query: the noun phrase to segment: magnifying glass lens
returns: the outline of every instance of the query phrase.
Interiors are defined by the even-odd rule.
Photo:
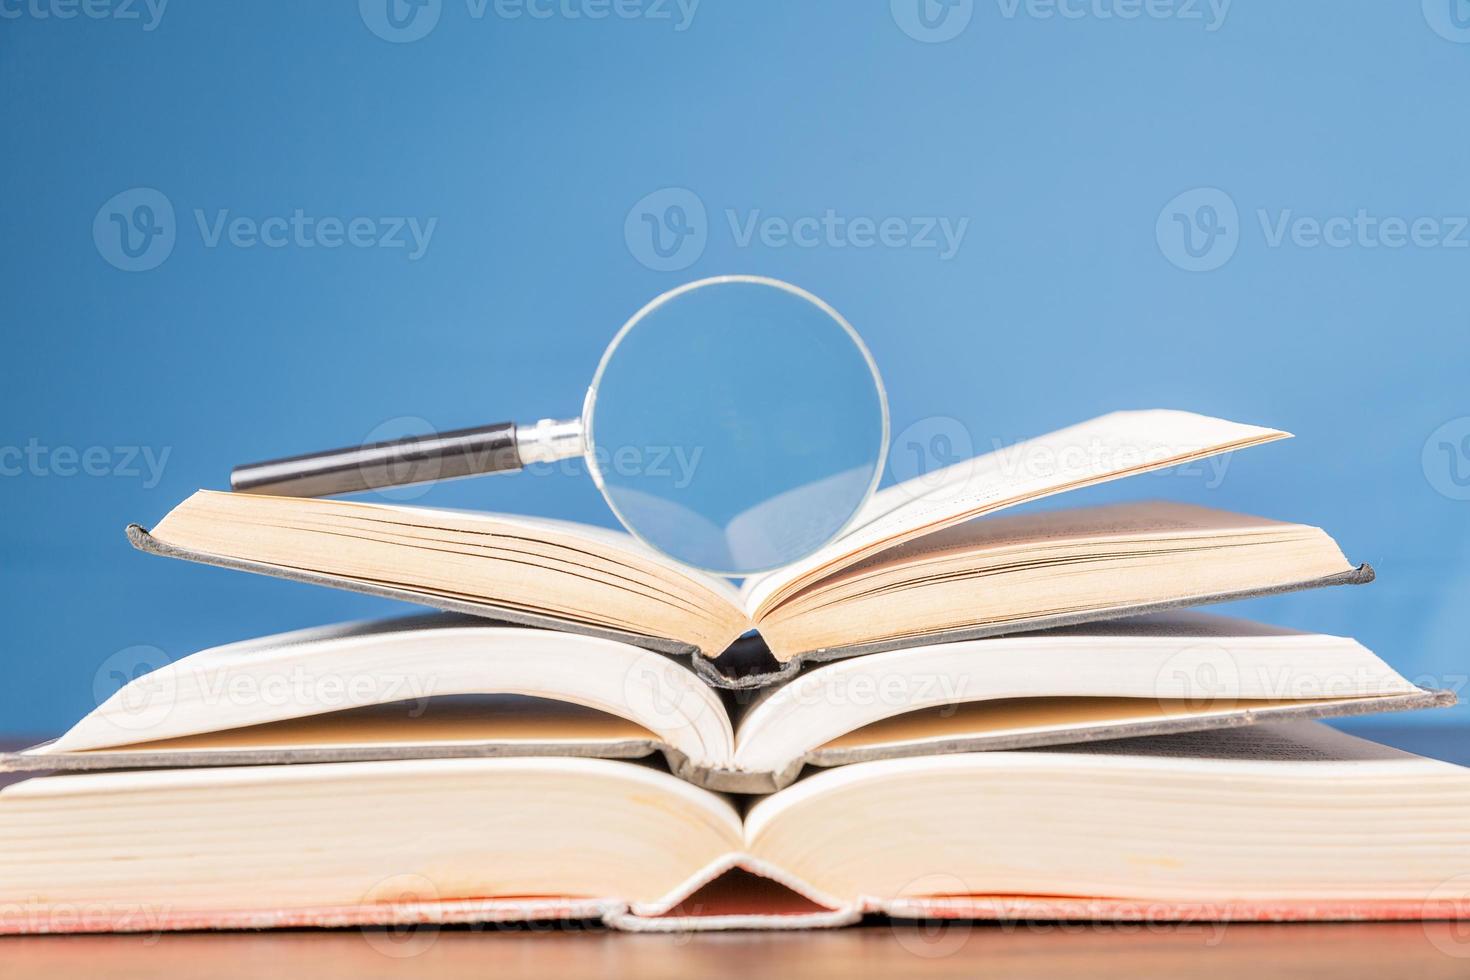
[[[633,534],[682,562],[722,574],[742,576],[782,566],[810,554],[837,535],[851,520],[878,483],[887,440],[887,411],[881,380],[863,343],[837,312],[806,292],[775,280],[731,277],[694,283],[654,300],[626,325],[605,354],[589,393],[584,418],[588,462],[610,506]]]

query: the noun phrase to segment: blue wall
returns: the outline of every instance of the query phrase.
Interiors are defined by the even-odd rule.
[[[897,434],[952,436],[982,449],[1121,407],[1179,407],[1292,429],[1298,439],[1235,456],[1223,476],[1162,474],[1079,495],[1085,502],[1162,495],[1320,524],[1381,573],[1378,584],[1238,605],[1239,614],[1358,637],[1421,682],[1456,687],[1470,671],[1470,419],[1470,293],[1470,3],[1320,0],[1063,0],[960,0],[945,20],[919,18],[916,0],[702,0],[564,0],[436,0],[390,21],[382,2],[201,4],[89,0],[88,13],[61,0],[0,0],[3,383],[3,732],[54,733],[93,705],[94,677],[117,651],[144,643],[173,655],[247,635],[394,611],[389,603],[144,557],[127,547],[124,524],[153,522],[197,486],[222,486],[232,463],[400,433],[416,416],[439,428],[574,412],[604,344],[628,314],[659,291],[698,276],[739,270],[788,278],[830,300],[864,333],[887,379]],[[434,487],[419,502],[611,521],[588,479],[514,476]],[[665,216],[682,203],[694,234],[651,245],[638,214]],[[112,214],[132,225],[126,250]]]

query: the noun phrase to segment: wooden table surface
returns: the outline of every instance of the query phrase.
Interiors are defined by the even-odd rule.
[[[388,935],[345,932],[204,935],[178,934],[159,937],[55,937],[0,940],[0,977],[102,980],[151,977],[225,978],[352,977],[534,978],[585,977],[696,980],[704,978],[893,978],[915,975],[1018,978],[1083,976],[1131,978],[1151,973],[1179,978],[1397,978],[1470,977],[1470,932],[1448,924],[1395,924],[1343,925],[1233,925],[1172,931],[1159,927],[1144,930],[1096,926],[958,927],[952,932],[929,934],[884,925],[807,933],[743,933],[660,936],[542,930],[451,932],[414,936],[400,949]]]
[[[1470,923],[1260,924],[935,924],[877,923],[834,931],[673,935],[615,934],[598,925],[430,929],[408,932],[361,930],[260,933],[0,938],[0,979],[35,977],[50,980],[161,977],[311,977],[315,980],[349,977],[539,978],[562,977],[714,978],[723,977],[898,977],[912,975],[1025,978],[1082,975],[1122,978],[1154,973],[1180,978],[1248,976],[1252,978],[1470,977]],[[1425,754],[1470,764],[1470,728],[1404,728],[1372,728],[1372,737]]]

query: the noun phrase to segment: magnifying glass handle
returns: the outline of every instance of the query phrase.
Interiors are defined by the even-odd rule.
[[[579,455],[583,450],[581,420],[544,419],[532,426],[521,426],[508,422],[241,465],[231,471],[231,488],[238,492],[307,497],[320,497],[521,469],[526,463],[547,462]]]
[[[231,471],[231,488],[238,492],[307,497],[330,496],[495,472],[516,471],[522,467],[514,422],[489,425],[241,465]]]

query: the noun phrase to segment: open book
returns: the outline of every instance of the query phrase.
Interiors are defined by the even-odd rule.
[[[1372,570],[1352,564],[1321,529],[1177,504],[1132,504],[971,520],[996,511],[1072,489],[1283,438],[1286,433],[1177,411],[1120,412],[991,453],[879,492],[842,538],[796,565],[749,580],[738,590],[727,581],[675,564],[623,534],[567,522],[367,503],[199,491],[152,529],[129,528],[134,543],[143,550],[402,599],[508,621],[624,639],[661,651],[702,654],[699,665],[722,656],[736,638],[756,628],[787,675],[802,662],[944,640],[971,638],[1331,583],[1369,581]],[[772,680],[768,674],[744,680],[750,686]]]
[[[1392,750],[1307,722],[1055,748],[882,760],[821,772],[746,808],[654,769],[622,762],[583,758],[445,759],[77,774],[33,778],[0,790],[0,932],[147,930],[599,917],[615,926],[658,929],[842,924],[873,910],[900,916],[993,917],[1042,905],[1050,916],[1120,915],[1127,906],[1153,905],[1152,917],[1196,919],[1446,917],[1470,915],[1470,855],[1470,770]],[[738,903],[718,898],[717,884],[735,874],[765,884]]]
[[[676,658],[615,641],[561,632],[491,625],[474,617],[445,614],[314,629],[204,650],[129,682],[58,740],[0,759],[0,771],[245,765],[447,757],[568,755],[631,759],[662,752],[672,773],[707,788],[760,794],[791,784],[807,766],[830,767],[875,759],[1033,746],[1235,726],[1261,720],[1337,716],[1454,703],[1453,694],[1420,690],[1353,639],[1300,632],[1198,613],[1174,612],[1017,635],[888,651],[818,666],[756,697],[718,692]]]

